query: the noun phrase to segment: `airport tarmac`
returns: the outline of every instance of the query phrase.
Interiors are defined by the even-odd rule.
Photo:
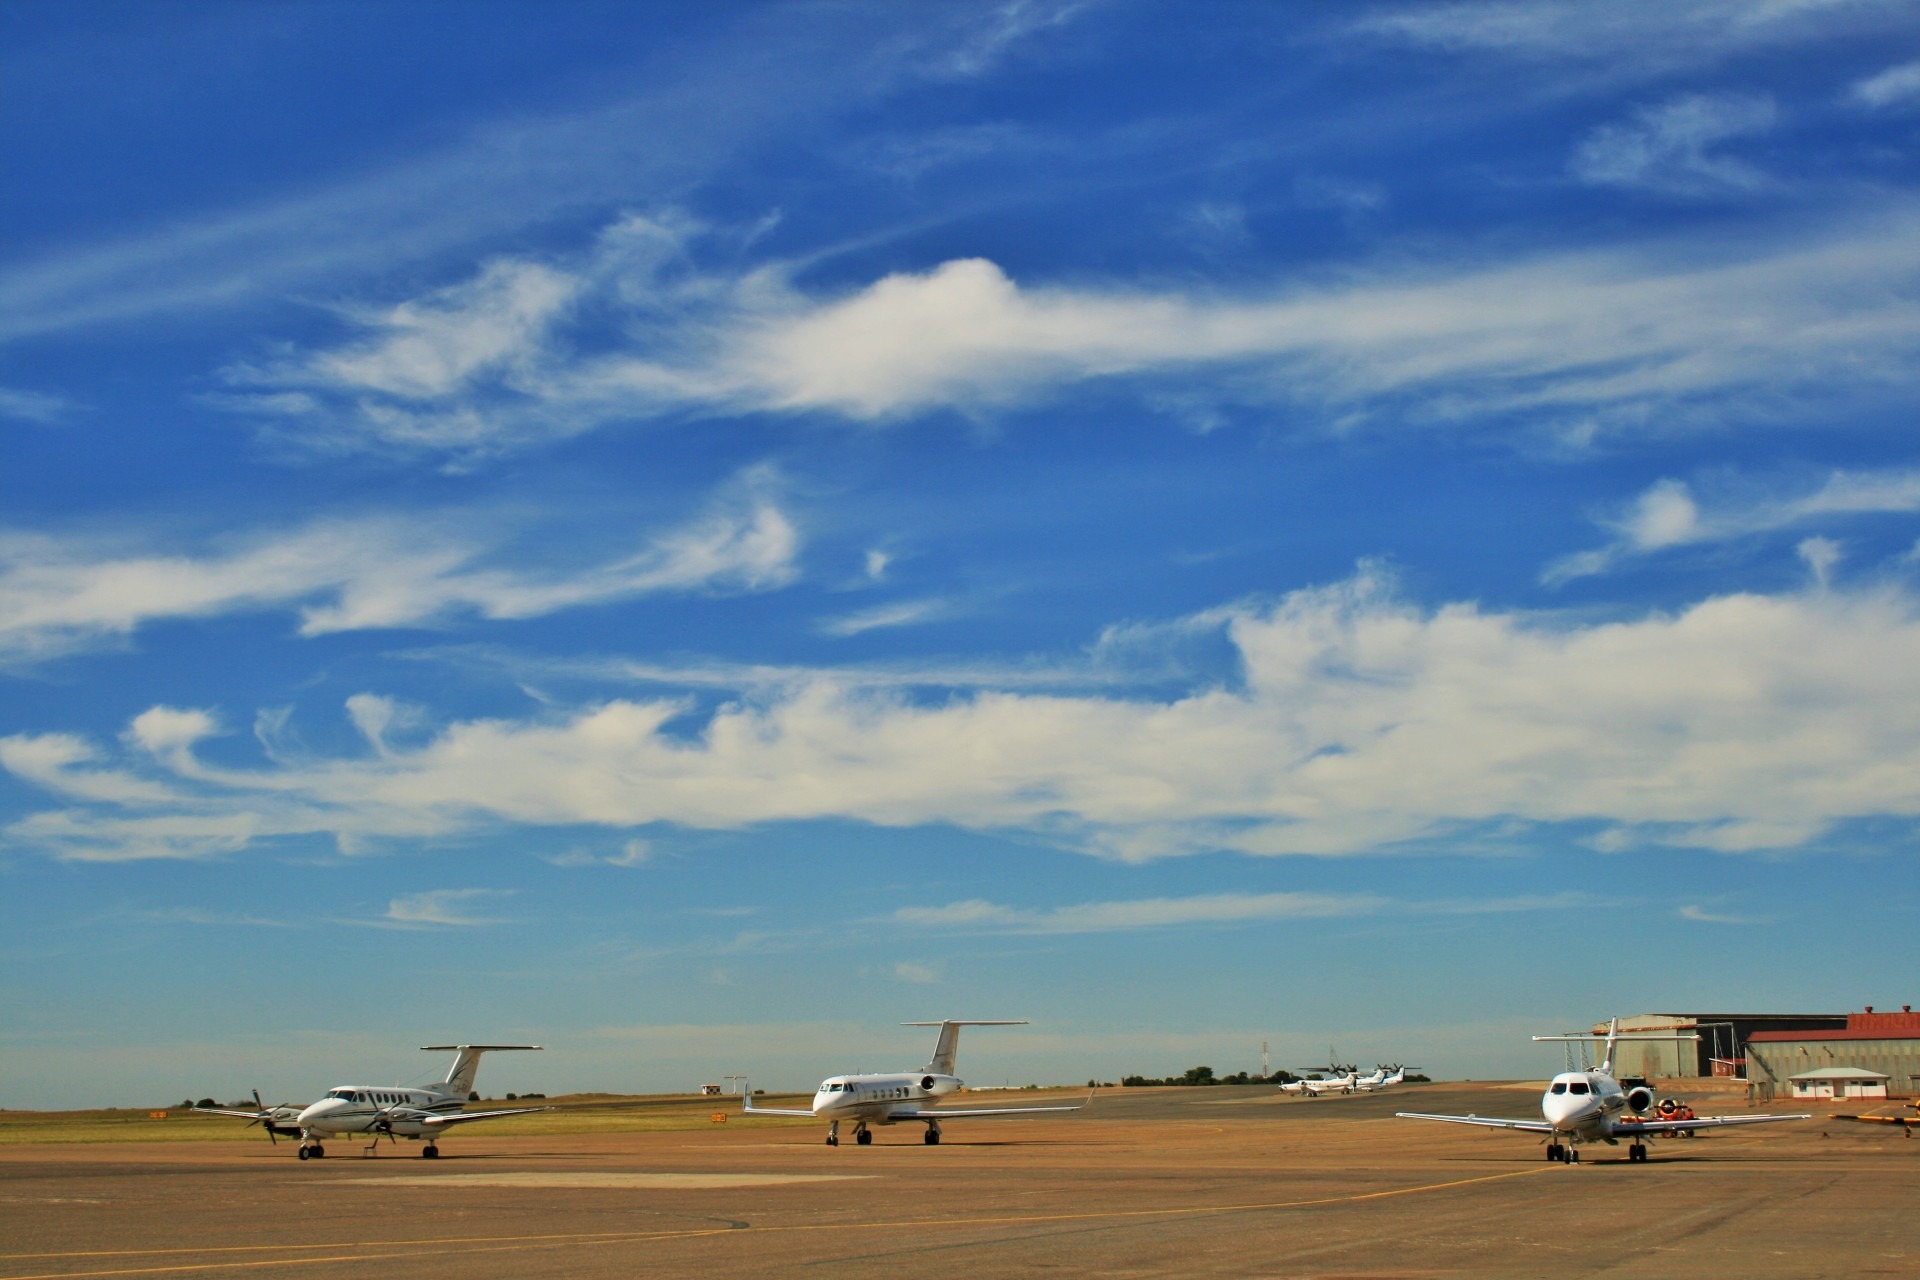
[[[1393,1119],[1396,1108],[1532,1116],[1537,1089],[1445,1083],[1375,1095],[1295,1101],[1262,1087],[1110,1090],[1077,1115],[949,1122],[942,1146],[925,1147],[917,1123],[879,1129],[874,1146],[824,1146],[822,1125],[730,1119],[700,1131],[503,1136],[479,1127],[449,1135],[436,1162],[406,1142],[365,1157],[356,1143],[332,1141],[326,1160],[297,1162],[289,1142],[101,1143],[0,1146],[0,1279],[231,1274],[576,1277],[631,1275],[899,1277],[977,1275],[1324,1277],[1727,1275],[1781,1277],[1920,1275],[1920,1143],[1899,1129],[1820,1119],[1657,1143],[1648,1164],[1629,1164],[1624,1148],[1588,1147],[1580,1165],[1549,1164],[1531,1135]]]

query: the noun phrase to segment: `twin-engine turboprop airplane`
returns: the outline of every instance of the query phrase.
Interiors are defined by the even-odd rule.
[[[937,1146],[941,1139],[940,1123],[942,1119],[1077,1111],[1086,1105],[1040,1107],[933,1110],[947,1096],[965,1087],[953,1074],[960,1026],[1025,1025],[1025,1020],[979,1021],[948,1020],[939,1022],[908,1022],[904,1026],[938,1026],[940,1030],[932,1060],[918,1072],[832,1076],[816,1090],[811,1110],[756,1108],[749,1092],[743,1100],[747,1114],[819,1117],[829,1121],[826,1145],[837,1146],[840,1122],[853,1121],[855,1142],[860,1145],[872,1144],[871,1126],[919,1120],[927,1125],[924,1143]]]
[[[1519,1130],[1547,1135],[1546,1159],[1577,1164],[1581,1142],[1602,1141],[1614,1146],[1626,1138],[1629,1162],[1644,1162],[1648,1157],[1644,1140],[1650,1136],[1716,1127],[1811,1119],[1810,1114],[1697,1117],[1684,1120],[1658,1120],[1641,1115],[1654,1102],[1653,1091],[1643,1084],[1624,1091],[1611,1072],[1616,1044],[1630,1040],[1699,1040],[1698,1035],[1681,1033],[1621,1033],[1618,1018],[1610,1020],[1603,1063],[1596,1069],[1566,1072],[1554,1077],[1542,1099],[1543,1120],[1516,1120],[1419,1113],[1396,1113],[1399,1117]],[[1535,1042],[1582,1042],[1600,1037],[1589,1035],[1533,1036]]]
[[[443,1083],[422,1086],[340,1086],[302,1109],[284,1105],[253,1112],[195,1107],[196,1111],[241,1117],[263,1124],[269,1134],[297,1134],[301,1140],[297,1152],[299,1160],[325,1157],[323,1137],[345,1134],[372,1133],[375,1146],[383,1135],[391,1142],[400,1137],[427,1140],[421,1156],[438,1157],[437,1137],[445,1128],[469,1122],[552,1109],[544,1106],[470,1112],[463,1110],[473,1086],[481,1054],[492,1051],[541,1049],[535,1045],[423,1045],[425,1051],[454,1051],[458,1054]]]

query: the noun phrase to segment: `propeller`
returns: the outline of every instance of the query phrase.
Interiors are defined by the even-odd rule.
[[[257,1123],[263,1125],[271,1143],[277,1146],[277,1135],[273,1124],[270,1110],[265,1107],[256,1088],[251,1092],[259,1113],[249,1123],[248,1128]]]

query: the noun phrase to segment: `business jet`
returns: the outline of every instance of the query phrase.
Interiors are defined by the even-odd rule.
[[[245,1118],[264,1126],[271,1140],[277,1142],[276,1134],[299,1135],[299,1160],[325,1157],[324,1137],[348,1134],[372,1134],[375,1148],[383,1135],[392,1143],[400,1137],[427,1141],[420,1154],[428,1158],[438,1157],[437,1138],[444,1129],[470,1122],[553,1109],[545,1106],[465,1112],[481,1056],[488,1051],[539,1050],[538,1045],[423,1045],[424,1051],[454,1051],[457,1055],[443,1082],[422,1086],[342,1086],[330,1089],[324,1097],[302,1108],[286,1104],[250,1111],[195,1107],[195,1111]]]
[[[1647,1161],[1646,1137],[1716,1127],[1811,1119],[1811,1114],[1698,1117],[1681,1120],[1663,1120],[1642,1115],[1654,1100],[1653,1091],[1643,1084],[1624,1091],[1612,1073],[1616,1044],[1631,1040],[1699,1040],[1698,1034],[1619,1032],[1619,1018],[1610,1019],[1603,1061],[1599,1068],[1556,1074],[1542,1098],[1542,1120],[1525,1120],[1417,1113],[1396,1113],[1398,1117],[1517,1130],[1547,1135],[1546,1160],[1578,1164],[1580,1143],[1598,1141],[1613,1145],[1626,1138],[1630,1163]],[[1535,1042],[1583,1042],[1600,1037],[1589,1035],[1533,1036]]]
[[[1085,1105],[1002,1108],[943,1109],[936,1112],[943,1099],[965,1087],[954,1075],[958,1030],[962,1026],[1026,1025],[1025,1020],[977,1021],[949,1020],[937,1022],[907,1022],[903,1026],[936,1026],[940,1029],[931,1061],[917,1072],[837,1075],[822,1081],[808,1110],[754,1107],[750,1090],[743,1099],[747,1114],[815,1117],[829,1120],[826,1145],[839,1146],[839,1126],[843,1120],[852,1121],[854,1141],[859,1145],[872,1144],[872,1126],[914,1121],[926,1123],[925,1145],[938,1145],[941,1140],[941,1121],[949,1118],[1017,1115],[1081,1110]]]

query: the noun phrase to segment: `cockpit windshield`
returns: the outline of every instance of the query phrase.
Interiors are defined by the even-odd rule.
[[[330,1091],[328,1096],[350,1101],[354,1099],[355,1091],[351,1088],[340,1088]]]
[[[1555,1080],[1550,1087],[1550,1093],[1557,1095],[1564,1095],[1567,1090],[1567,1082]]]
[[[1577,1080],[1569,1083],[1568,1088],[1570,1093],[1577,1095],[1585,1095],[1589,1093],[1589,1087],[1587,1082],[1583,1080]]]

